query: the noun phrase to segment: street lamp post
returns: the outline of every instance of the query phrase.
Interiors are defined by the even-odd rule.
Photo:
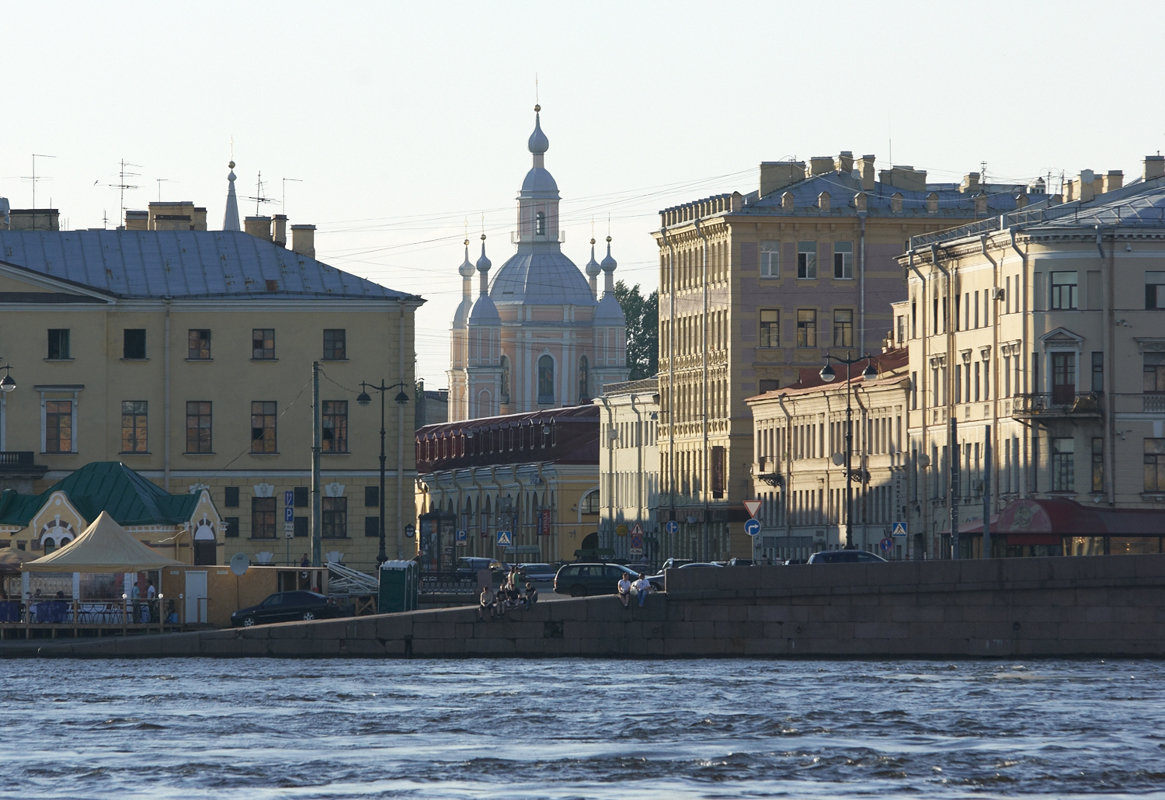
[[[404,390],[407,385],[403,382],[385,386],[383,380],[377,385],[361,382],[362,391],[357,398],[357,403],[362,406],[367,406],[372,402],[368,390],[378,391],[380,395],[380,425],[379,436],[380,440],[379,463],[379,546],[377,560],[378,567],[387,561],[385,530],[385,481],[386,469],[384,396],[387,391],[398,387],[402,390],[393,399],[401,408],[408,403],[409,398]],[[398,532],[398,559],[400,555],[399,530]],[[403,435],[403,431],[398,431],[398,435]]]
[[[834,381],[837,375],[830,364],[830,360],[847,365],[845,460],[846,486],[846,518],[845,545],[846,549],[853,549],[853,500],[852,483],[853,475],[852,464],[853,442],[852,399],[853,386],[851,374],[851,366],[866,360],[868,364],[861,376],[863,380],[871,380],[877,377],[877,369],[868,355],[858,358],[844,358],[832,355],[828,351],[825,355],[826,363],[819,373],[822,380],[828,383]]]

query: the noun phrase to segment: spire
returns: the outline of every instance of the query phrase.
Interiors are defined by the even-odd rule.
[[[585,266],[585,271],[588,277],[592,295],[597,299],[598,293],[597,278],[601,271],[600,265],[595,258],[595,238],[590,238],[591,252],[590,259]]]
[[[612,238],[609,234],[606,238],[607,246],[607,252],[606,256],[601,263],[601,268],[604,273],[604,293],[614,293],[614,282],[613,273],[617,266],[617,261],[611,256],[611,244]]]
[[[228,190],[223,227],[223,231],[240,231],[239,213],[235,188],[234,184],[236,179],[234,171],[235,163],[232,159],[229,163],[230,171],[228,175]]]
[[[480,274],[480,295],[484,296],[488,295],[488,272],[492,265],[486,254],[485,247],[486,235],[483,231],[480,238],[482,243],[481,250],[481,255],[477,262],[476,267]]]

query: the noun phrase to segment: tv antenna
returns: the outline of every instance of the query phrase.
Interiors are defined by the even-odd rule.
[[[36,175],[36,158],[55,158],[55,155],[40,154],[32,153],[32,172],[31,176],[25,176],[23,179],[32,181],[32,208],[36,209],[36,202],[35,198],[36,192],[36,185],[39,180],[47,180],[43,177],[38,179]]]
[[[244,199],[253,200],[256,202],[256,216],[258,216],[260,211],[260,204],[265,203],[270,203],[275,202],[274,198],[268,198],[263,195],[263,181],[261,175],[261,171],[259,171],[257,177],[257,183],[256,196],[249,196]]]
[[[161,182],[170,182],[170,179],[166,178],[155,178],[158,185],[158,201],[160,204],[162,200],[161,193]]]
[[[281,208],[286,216],[286,182],[302,182],[302,179],[283,177],[282,180],[282,195]]]
[[[140,173],[131,172],[126,168],[140,168],[141,165],[130,163],[122,159],[120,162],[120,167],[119,176],[120,182],[115,184],[101,184],[110,188],[115,188],[119,190],[120,196],[120,224],[124,225],[125,215],[125,207],[124,196],[127,189],[135,189],[140,188],[136,185],[126,183],[127,179],[140,176]],[[98,185],[101,182],[96,180],[94,185]]]

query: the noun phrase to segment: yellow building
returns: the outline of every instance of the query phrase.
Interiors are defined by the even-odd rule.
[[[1066,186],[1064,196],[973,225],[915,239],[900,261],[908,275],[908,299],[895,307],[899,337],[909,348],[912,390],[909,417],[909,455],[917,480],[910,493],[911,531],[919,533],[918,545],[939,556],[981,554],[984,519],[988,524],[993,556],[1165,552],[1165,292],[1165,156],[1148,156],[1141,179],[1125,186],[1119,170],[1097,175],[1087,170]]]
[[[875,173],[875,158],[843,152],[838,157],[761,164],[757,191],[725,193],[664,210],[655,237],[659,246],[659,360],[661,492],[659,515],[676,531],[667,540],[668,554],[705,560],[750,555],[752,543],[742,528],[748,517],[743,505],[751,493],[752,426],[745,398],[790,385],[804,368],[819,369],[828,351],[856,355],[877,350],[891,328],[891,304],[906,292],[902,268],[896,261],[911,236],[1011,210],[1024,187],[981,184],[979,173],[969,173],[961,183],[927,183],[926,172],[901,165]]]
[[[297,562],[312,549],[313,364],[319,364],[320,536],[322,553],[342,553],[344,562],[358,569],[374,569],[379,545],[379,432],[381,421],[375,390],[370,408],[356,407],[362,383],[405,387],[411,400],[414,383],[414,312],[424,301],[340,271],[314,259],[314,226],[294,226],[292,248],[286,249],[286,219],[248,218],[247,231],[206,231],[204,210],[181,203],[151,205],[150,213],[131,215],[124,230],[0,230],[0,352],[15,389],[0,394],[0,485],[36,493],[92,461],[120,461],[170,493],[208,491],[224,519],[212,553],[201,554],[202,563],[224,563],[239,552],[259,562]],[[414,520],[413,491],[412,411],[391,403],[384,421],[387,442],[385,514],[391,557],[412,555],[411,542],[397,554],[398,531]]]

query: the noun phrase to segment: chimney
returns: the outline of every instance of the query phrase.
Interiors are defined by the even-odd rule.
[[[778,190],[804,179],[805,175],[805,162],[761,162],[760,167],[760,173],[759,196],[764,197]]]
[[[810,162],[809,170],[806,177],[811,177],[831,173],[834,169],[834,159],[831,157],[811,157]]]
[[[924,191],[926,187],[926,172],[922,170],[915,170],[912,166],[905,165],[901,166],[892,166],[890,170],[881,170],[880,179],[883,184],[899,189],[910,191]]]
[[[1157,155],[1151,155],[1144,158],[1144,166],[1143,179],[1146,181],[1158,178],[1165,177],[1165,156]]]
[[[297,224],[291,226],[292,236],[292,250],[296,253],[311,258],[315,258],[314,237],[316,226],[309,224]]]
[[[875,188],[875,172],[874,168],[875,156],[871,154],[863,156],[857,160],[857,168],[860,175],[862,190],[866,192],[872,192]]]
[[[273,216],[272,227],[272,239],[274,244],[280,247],[286,247],[287,239],[287,216],[283,214],[277,214]]]
[[[192,215],[192,230],[207,231],[207,209],[204,207],[194,207]]]
[[[132,230],[141,231],[148,230],[149,220],[149,212],[142,210],[127,210],[125,213],[125,230]]]
[[[1122,188],[1123,184],[1123,171],[1119,170],[1110,170],[1105,177],[1102,192],[1107,193]]]
[[[1069,184],[1070,200],[1077,200],[1081,202],[1087,202],[1092,200],[1095,194],[1094,177],[1093,171],[1089,169],[1081,170],[1078,178]]]
[[[260,239],[264,239],[270,242],[270,235],[271,221],[269,217],[265,216],[246,216],[244,223],[244,229],[246,233]]]
[[[980,176],[978,172],[970,172],[965,175],[963,180],[960,185],[959,191],[963,194],[977,194],[979,191],[979,180]]]
[[[835,165],[835,169],[843,174],[848,175],[853,171],[854,160],[852,151],[842,151],[836,160]]]

